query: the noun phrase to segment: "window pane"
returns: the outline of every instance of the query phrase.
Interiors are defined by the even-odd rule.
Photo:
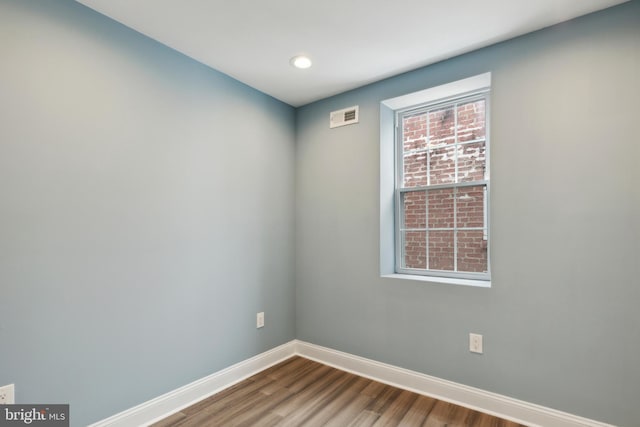
[[[427,115],[424,113],[418,115],[403,117],[403,152],[407,152],[413,150],[422,149],[426,149],[427,119]]]
[[[429,148],[438,148],[447,145],[451,145],[455,143],[455,119],[454,106],[441,109],[429,112]]]
[[[451,183],[455,183],[455,146],[451,146],[435,150],[429,152],[430,181],[429,184],[432,185]]]
[[[458,241],[457,244],[457,265],[458,271],[465,272],[487,272],[487,242],[483,237],[483,230],[459,230],[457,234]]]
[[[426,231],[405,231],[403,238],[403,247],[404,251],[403,256],[404,268],[426,269],[426,254],[427,250],[426,245]]]
[[[454,231],[430,231],[428,235],[429,257],[429,269],[438,270],[447,270],[452,271],[454,268]]]
[[[485,227],[485,199],[485,185],[481,186],[463,187],[457,189],[456,198],[456,207],[457,227],[461,228],[468,227]]]
[[[453,228],[454,222],[454,189],[450,188],[446,188],[444,189],[432,190],[428,191],[428,228]]]
[[[427,208],[426,201],[426,193],[422,191],[415,191],[417,192],[403,193],[401,196],[403,200],[404,216],[404,228],[411,229],[421,228],[422,229],[426,228],[426,212]]]
[[[426,152],[419,152],[421,153],[404,154],[404,175],[403,184],[405,188],[410,187],[422,186],[427,185],[427,175]]]
[[[484,180],[486,159],[485,154],[485,142],[477,142],[479,143],[474,143],[458,146],[458,182],[464,182]]]
[[[485,138],[485,100],[478,100],[476,101],[470,102],[458,105],[457,111],[458,115],[458,141],[461,142]]]

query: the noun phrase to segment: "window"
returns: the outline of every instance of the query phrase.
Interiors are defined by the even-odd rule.
[[[386,107],[392,107],[394,121],[393,208],[394,273],[398,274],[488,281],[490,277],[488,204],[489,194],[489,101],[490,73],[383,102]]]

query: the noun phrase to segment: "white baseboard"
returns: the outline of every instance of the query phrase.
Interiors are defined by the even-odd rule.
[[[342,352],[312,344],[295,340],[295,353],[301,356],[346,371],[384,383],[421,394],[493,415],[533,427],[614,427],[611,425],[603,423],[516,399],[449,381]]]
[[[273,349],[236,364],[158,397],[93,424],[88,427],[132,427],[145,426],[158,421],[222,390],[288,358],[292,357],[295,353],[295,341],[291,341]]]
[[[131,427],[146,426],[158,421],[290,357],[298,355],[346,371],[387,384],[510,420],[533,427],[612,427],[614,426],[560,411],[438,378],[357,356],[297,340],[287,343],[227,368],[89,426],[90,427]]]

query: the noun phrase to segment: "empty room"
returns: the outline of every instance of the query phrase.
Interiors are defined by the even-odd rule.
[[[0,0],[0,425],[124,427],[129,426],[442,426],[639,427],[640,423],[640,117],[640,0],[335,1],[279,0]]]

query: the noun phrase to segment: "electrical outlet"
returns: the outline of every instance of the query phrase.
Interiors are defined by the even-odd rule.
[[[482,354],[483,352],[483,336],[479,334],[470,333],[469,336],[469,350],[470,352]]]
[[[13,404],[15,403],[15,399],[14,384],[10,384],[2,387],[0,387],[0,405],[7,404]]]
[[[264,327],[265,323],[264,314],[264,312],[261,312],[257,313],[256,323],[256,327],[259,328],[260,328]]]

